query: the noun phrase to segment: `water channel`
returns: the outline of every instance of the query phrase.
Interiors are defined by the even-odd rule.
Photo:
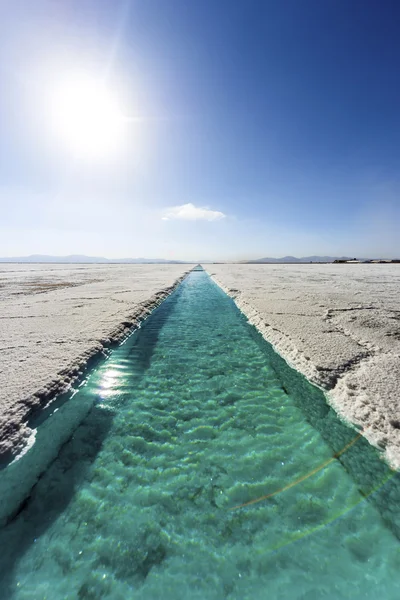
[[[15,515],[0,532],[0,599],[5,600],[157,600],[179,600],[374,599],[397,600],[400,596],[400,477],[392,472],[358,432],[342,423],[325,401],[324,395],[288,366],[246,321],[229,297],[215,285],[204,271],[194,271],[154,313],[89,376],[84,386],[45,420],[49,424],[58,415],[60,423],[68,423],[68,413],[88,405],[81,423],[67,439]],[[40,462],[41,442],[39,424],[35,462]]]

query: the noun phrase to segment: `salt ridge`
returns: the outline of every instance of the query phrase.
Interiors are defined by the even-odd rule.
[[[209,274],[220,287],[233,298],[238,307],[263,336],[287,362],[324,391],[329,402],[344,420],[362,429],[369,442],[384,452],[384,457],[393,469],[400,469],[400,413],[399,400],[400,378],[400,269],[397,265],[213,265],[207,267]]]

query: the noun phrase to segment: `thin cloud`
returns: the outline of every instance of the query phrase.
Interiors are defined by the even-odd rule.
[[[163,214],[162,219],[165,220],[177,220],[175,219],[193,221],[198,220],[215,221],[220,220],[226,217],[224,213],[212,210],[206,207],[196,207],[193,203],[188,203],[182,205],[168,208]]]

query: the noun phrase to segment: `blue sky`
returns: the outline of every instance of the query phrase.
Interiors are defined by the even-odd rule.
[[[400,203],[400,39],[398,33],[400,6],[397,1],[347,0],[167,0],[59,0],[4,0],[0,6],[0,257],[35,253],[104,255],[109,257],[140,256],[191,259],[239,259],[269,256],[322,254],[399,257]],[[63,120],[54,91],[61,82],[81,73],[101,83],[116,99],[124,117],[123,131],[113,151],[100,156],[85,156],[85,129]],[[104,120],[99,118],[99,134],[104,143]],[[71,131],[79,136],[73,148],[69,145]]]

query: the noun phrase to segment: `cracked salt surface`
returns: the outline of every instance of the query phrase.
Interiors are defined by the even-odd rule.
[[[81,377],[90,358],[102,351],[104,347],[123,336],[165,297],[191,267],[186,265],[44,265],[0,264],[0,458],[17,453],[24,447],[32,434],[27,422],[30,413],[44,405],[58,393],[65,391],[77,377]]]
[[[344,418],[365,428],[365,435],[369,441],[385,451],[385,456],[392,466],[400,468],[400,409],[400,265],[315,265],[209,265],[207,270],[226,292],[233,297],[242,311],[286,360],[309,379],[327,391],[330,402]]]

